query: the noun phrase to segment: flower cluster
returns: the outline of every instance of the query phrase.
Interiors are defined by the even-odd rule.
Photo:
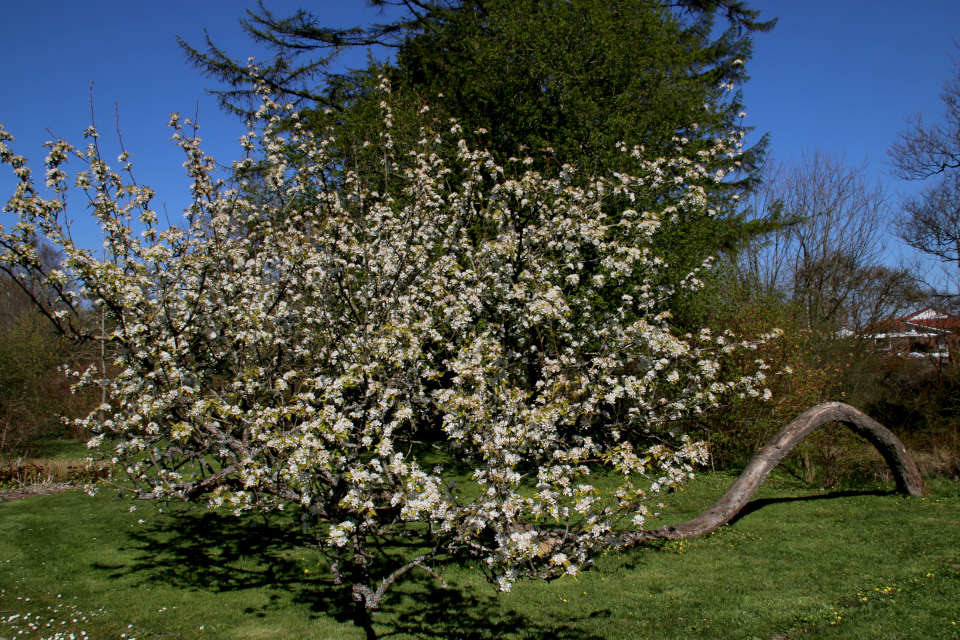
[[[85,150],[51,142],[45,178],[54,198],[39,196],[25,162],[5,146],[12,138],[0,128],[0,156],[22,180],[6,209],[20,215],[17,224],[0,234],[4,262],[43,279],[60,294],[60,306],[50,316],[65,329],[83,333],[80,317],[92,307],[107,318],[103,331],[83,334],[115,346],[119,374],[92,382],[109,386],[108,401],[86,420],[99,447],[129,474],[143,498],[197,500],[232,510],[298,508],[335,555],[334,578],[352,581],[354,597],[373,609],[396,578],[439,554],[476,557],[502,590],[519,577],[576,574],[619,526],[642,527],[648,499],[686,479],[707,454],[703,446],[670,431],[677,418],[714,406],[725,392],[762,393],[762,374],[733,381],[718,378],[718,353],[735,346],[708,336],[681,338],[672,331],[663,304],[670,291],[651,283],[669,259],[656,253],[657,230],[682,216],[709,215],[703,183],[720,178],[677,149],[676,157],[645,160],[641,148],[620,147],[636,171],[586,179],[568,165],[549,178],[518,162],[499,167],[490,155],[449,138],[459,127],[434,123],[424,107],[419,141],[407,144],[391,137],[390,95],[385,91],[383,132],[364,147],[376,147],[383,161],[374,176],[347,169],[335,159],[336,131],[312,132],[291,108],[266,101],[243,144],[263,156],[256,188],[216,180],[185,119],[170,121],[193,184],[194,201],[181,224],[162,229],[150,204],[154,193],[106,167],[94,140]],[[69,183],[63,166],[70,158],[86,163],[74,183],[87,194],[105,236],[105,260],[74,244],[62,220]],[[374,580],[369,535],[414,531],[428,552]],[[36,234],[42,234],[64,252],[62,268],[45,274],[36,257]],[[736,162],[736,141],[718,140],[710,155]],[[469,489],[452,482],[459,464],[472,470]],[[256,168],[248,159],[236,165],[237,176]],[[614,488],[594,478],[617,479]],[[682,286],[697,286],[693,273]]]

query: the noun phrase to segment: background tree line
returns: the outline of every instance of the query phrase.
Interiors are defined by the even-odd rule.
[[[55,296],[38,282],[15,270],[4,268],[0,276],[0,456],[11,457],[37,455],[42,449],[41,442],[46,439],[64,437],[86,441],[90,434],[72,422],[87,415],[102,398],[89,390],[74,392],[71,388],[74,382],[67,367],[105,366],[107,356],[92,344],[78,343],[57,330],[40,309],[39,302],[51,308]],[[60,256],[46,244],[40,242],[37,255],[45,270],[60,268]],[[91,312],[84,320],[95,326],[98,319]]]

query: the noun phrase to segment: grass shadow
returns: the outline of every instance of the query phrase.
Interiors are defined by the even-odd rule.
[[[455,587],[441,588],[424,576],[416,576],[399,590],[386,598],[385,612],[374,617],[374,623],[379,638],[410,637],[426,640],[457,638],[469,640],[483,640],[501,638],[520,638],[532,640],[600,640],[604,638],[578,627],[577,623],[594,618],[611,616],[609,609],[560,618],[552,616],[545,621],[542,617],[536,621],[529,616],[504,607],[490,588],[487,594],[477,589],[464,589]]]
[[[800,502],[811,502],[826,501],[846,498],[868,496],[887,496],[896,494],[896,490],[842,490],[808,496],[776,498],[767,498],[754,500],[745,505],[728,524],[732,525],[744,518],[770,505]]]
[[[219,593],[248,590],[261,590],[269,594],[269,604],[260,611],[250,609],[246,612],[262,616],[272,605],[279,606],[290,599],[283,594],[295,594],[308,588],[312,581],[303,574],[303,565],[294,556],[294,552],[303,550],[308,538],[287,527],[269,526],[254,517],[238,517],[212,511],[197,511],[157,516],[126,534],[130,544],[117,550],[133,556],[130,560],[118,564],[94,563],[93,568],[107,573],[109,578],[134,577],[141,584],[160,583],[184,589]]]
[[[119,549],[133,558],[118,564],[96,563],[92,567],[113,579],[132,578],[143,584],[163,584],[181,589],[221,593],[248,591],[259,593],[258,604],[245,607],[242,614],[259,619],[294,604],[310,612],[311,618],[330,618],[342,624],[355,623],[353,602],[348,587],[333,584],[328,568],[317,551],[306,546],[316,540],[293,527],[294,518],[268,525],[258,516],[236,517],[229,514],[200,510],[159,516],[126,534],[130,544]],[[573,640],[599,640],[596,636],[575,628],[576,617],[543,623],[501,606],[491,587],[486,595],[479,588],[442,587],[428,574],[415,570],[405,576],[385,597],[381,610],[374,615],[373,624],[381,638],[400,636],[426,639],[455,637],[475,640],[504,637]],[[384,550],[385,561],[393,563],[414,555],[414,550],[394,543]],[[303,570],[306,563],[311,567],[309,575]],[[603,615],[602,610],[583,617]]]

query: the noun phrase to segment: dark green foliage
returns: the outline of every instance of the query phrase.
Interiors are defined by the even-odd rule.
[[[659,2],[590,0],[577,1],[501,0],[466,3],[443,17],[435,27],[408,39],[397,51],[397,84],[412,88],[439,107],[444,117],[458,118],[471,144],[490,150],[501,163],[513,156],[530,156],[536,169],[549,175],[566,162],[576,167],[580,178],[633,169],[632,157],[617,150],[618,143],[643,146],[642,160],[671,155],[680,138],[690,141],[684,153],[691,157],[713,145],[714,139],[740,136],[740,94],[726,89],[745,81],[744,63],[750,56],[751,38],[733,26],[716,39],[710,39],[715,24],[710,11],[685,20]],[[746,151],[735,180],[702,184],[718,213],[714,218],[692,217],[659,232],[657,247],[668,263],[658,283],[670,287],[681,281],[709,255],[734,248],[750,230],[733,211],[731,197],[747,188],[764,144]],[[698,161],[716,167],[727,159],[697,157]],[[654,202],[640,202],[633,206],[650,207]],[[610,203],[612,213],[624,203]]]
[[[467,40],[478,36],[489,40],[502,35],[486,27],[479,33],[476,27],[501,22],[496,16],[512,12],[510,4],[501,0],[370,0],[367,4],[394,17],[393,21],[343,29],[324,27],[321,17],[304,8],[285,18],[276,16],[260,1],[257,11],[248,11],[241,24],[253,41],[277,51],[277,55],[260,67],[259,78],[286,101],[296,101],[302,106],[344,109],[354,94],[350,73],[335,73],[330,70],[341,52],[352,47],[382,47],[396,51],[398,59],[410,54],[413,61],[427,64],[452,80],[464,74],[446,64],[448,51],[454,53],[472,45]],[[699,35],[709,46],[702,58],[706,65],[716,64],[725,56],[727,65],[739,58],[745,62],[750,54],[750,33],[770,31],[776,21],[760,22],[759,11],[747,7],[742,0],[639,0],[635,2],[593,5],[621,16],[629,24],[651,11],[669,13]],[[205,54],[181,40],[181,45],[191,63],[229,87],[213,91],[227,110],[245,114],[251,107],[252,83],[245,64],[231,57],[207,38]],[[529,3],[519,2],[518,9],[531,9],[541,20],[555,20],[558,16],[550,12],[565,8],[554,2]],[[613,42],[604,34],[590,34],[580,28],[579,33],[595,41],[600,35],[604,47],[643,49],[643,42]],[[717,16],[724,16],[729,27],[718,40],[709,41],[711,27]],[[598,63],[607,57],[603,51],[595,48],[581,53]],[[729,79],[744,78],[742,68],[727,69]],[[527,47],[527,56],[548,60],[533,47]],[[482,69],[486,77],[493,71],[510,74],[510,69]],[[589,3],[568,3],[588,8]],[[541,23],[533,25],[535,30],[544,28]],[[435,59],[427,61],[425,52]]]
[[[395,50],[395,62],[381,67],[372,61],[368,69],[380,69],[392,79],[396,90],[410,91],[462,124],[469,143],[493,151],[499,162],[528,152],[543,170],[570,162],[585,176],[620,168],[616,143],[643,144],[645,159],[671,154],[677,136],[709,145],[715,137],[740,136],[742,106],[737,88],[747,79],[745,64],[752,54],[752,32],[770,30],[775,21],[763,23],[741,2],[634,0],[603,2],[596,0],[463,0],[448,2],[394,2],[379,0],[373,6],[405,8],[401,18],[389,24],[342,30],[323,28],[320,18],[302,10],[290,18],[277,18],[262,5],[242,23],[253,40],[278,50],[276,57],[259,70],[258,76],[282,101],[293,101],[305,109],[360,110],[370,88],[357,83],[356,72],[334,73],[327,70],[342,49],[353,46],[385,45]],[[208,40],[206,54],[180,41],[191,63],[232,88],[217,91],[225,108],[244,114],[254,103],[250,71]],[[762,144],[743,157],[748,169],[761,157]],[[725,13],[730,23],[724,31],[717,30],[717,13]],[[478,129],[486,129],[487,136],[472,137]],[[719,192],[730,188],[727,184],[713,187]]]
[[[729,159],[696,155],[721,140],[742,138],[740,86],[747,78],[745,64],[751,58],[753,33],[771,30],[775,21],[760,22],[759,12],[736,0],[615,0],[482,0],[402,1],[376,0],[370,5],[392,11],[393,21],[345,30],[323,27],[323,17],[302,10],[287,18],[276,17],[262,4],[242,22],[252,40],[276,49],[277,55],[260,70],[259,77],[281,101],[292,101],[301,107],[301,119],[320,132],[333,126],[343,167],[364,174],[362,143],[376,136],[381,125],[376,75],[383,73],[391,82],[397,104],[395,139],[417,140],[423,133],[416,127],[403,128],[427,104],[440,127],[456,119],[469,146],[489,150],[500,165],[515,157],[531,157],[532,167],[550,176],[566,163],[577,168],[575,180],[633,169],[638,161],[673,156],[679,139],[688,141],[684,153],[713,168],[726,167],[728,179],[702,184],[717,215],[684,219],[657,241],[669,264],[662,272],[660,284],[674,287],[711,255],[736,248],[742,241],[763,228],[763,220],[749,223],[735,213],[734,197],[751,187],[766,141],[745,151],[737,167],[728,167]],[[218,93],[225,108],[243,114],[254,104],[250,71],[208,40],[206,53],[180,42],[190,61],[202,71],[228,85]],[[344,48],[376,45],[392,48],[395,61],[382,65],[371,61],[367,69],[333,74],[330,66]],[[617,143],[642,146],[639,160],[617,150]]]
[[[484,127],[489,132],[482,142],[501,159],[527,153],[548,167],[551,163],[570,162],[586,175],[605,172],[620,163],[615,147],[618,141],[647,146],[647,157],[658,157],[676,135],[709,136],[714,132],[711,120],[728,119],[727,109],[737,110],[736,101],[723,105],[723,113],[705,113],[705,102],[718,109],[726,91],[718,86],[732,71],[730,62],[711,68],[699,32],[683,28],[672,14],[650,2],[551,1],[527,0],[502,1],[478,3],[451,13],[433,29],[408,39],[397,53],[397,75],[404,86],[414,87],[430,100],[443,93],[442,107],[450,116],[459,118],[468,133]],[[702,129],[694,131],[691,124],[698,123]]]

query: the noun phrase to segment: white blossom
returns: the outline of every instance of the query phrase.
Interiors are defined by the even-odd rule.
[[[236,512],[297,508],[333,551],[362,548],[370,534],[430,530],[431,553],[480,558],[491,580],[506,591],[519,576],[576,575],[618,527],[643,525],[646,501],[690,478],[694,465],[707,460],[703,444],[673,437],[674,447],[643,445],[639,435],[715,405],[724,392],[760,394],[762,377],[723,382],[716,353],[672,331],[663,305],[671,294],[653,283],[668,259],[656,255],[658,231],[680,216],[709,215],[700,183],[715,176],[682,153],[689,142],[678,138],[676,156],[648,159],[644,148],[620,146],[636,173],[582,178],[568,165],[555,178],[533,171],[530,157],[500,168],[490,155],[457,140],[454,157],[444,157],[442,139],[426,133],[410,149],[393,139],[390,88],[384,79],[381,136],[372,140],[394,180],[372,192],[366,176],[344,169],[333,154],[337,138],[284,124],[278,113],[293,113],[266,98],[242,144],[267,158],[261,196],[252,202],[214,176],[215,162],[203,154],[188,121],[171,116],[175,141],[186,154],[194,201],[180,225],[160,229],[148,205],[153,192],[110,171],[93,144],[82,151],[60,142],[46,177],[58,190],[50,201],[35,195],[25,163],[2,146],[2,160],[13,167],[21,185],[8,206],[21,222],[0,234],[6,264],[30,264],[34,227],[64,253],[64,268],[49,275],[59,283],[74,279],[110,321],[110,333],[91,335],[116,349],[117,375],[88,368],[81,383],[101,385],[111,400],[83,421],[96,434],[91,443],[122,464],[142,497],[192,501]],[[62,167],[69,158],[85,164],[76,187],[86,191],[104,235],[105,260],[74,245],[61,223],[68,185]],[[429,437],[447,458],[423,468],[413,445]],[[472,468],[477,491],[461,492],[453,483],[457,463]],[[737,142],[718,141],[712,156],[735,160]],[[595,476],[614,473],[621,486],[602,490]],[[552,536],[544,521],[563,521],[564,536]],[[291,165],[288,146],[308,160]],[[537,491],[525,490],[528,473]],[[12,138],[0,127],[0,143]],[[692,273],[687,288],[700,286]]]

